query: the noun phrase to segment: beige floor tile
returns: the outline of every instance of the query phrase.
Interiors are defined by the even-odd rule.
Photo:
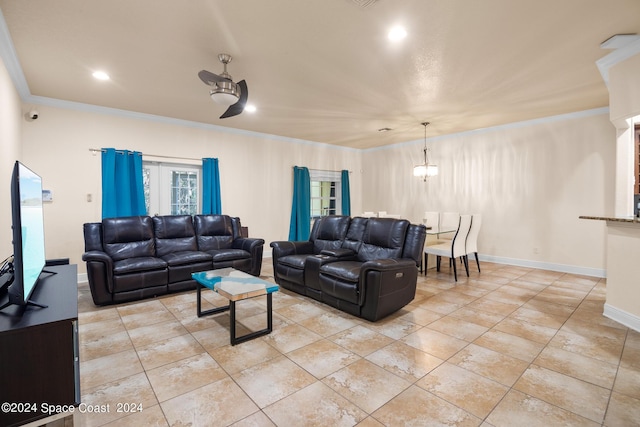
[[[400,339],[422,328],[420,325],[398,318],[390,318],[390,316],[377,322],[368,322],[365,324],[367,328],[393,339]]]
[[[632,369],[640,370],[640,333],[629,331],[625,344],[623,352],[621,359],[621,366]]]
[[[427,374],[443,362],[441,359],[401,342],[395,342],[367,356],[365,358],[388,371],[393,373],[410,382],[414,382]]]
[[[609,363],[553,347],[546,347],[536,359],[534,364],[605,388],[611,389],[615,380],[618,367]]]
[[[494,326],[505,318],[505,316],[501,314],[497,314],[491,313],[484,311],[479,310],[466,306],[450,314],[450,316],[456,317],[467,321],[472,322],[485,327],[490,328]]]
[[[146,310],[138,312],[127,310],[120,310],[122,321],[127,329],[133,329],[166,321],[175,320],[176,318],[170,311],[157,301],[159,305],[155,310]],[[124,311],[128,314],[123,314]]]
[[[549,343],[549,346],[559,348],[568,351],[597,359],[611,364],[615,364],[619,363],[623,348],[623,343],[619,340],[604,336],[599,336],[592,333],[582,334],[578,331],[574,333],[562,327]]]
[[[159,341],[137,349],[137,352],[141,362],[145,369],[148,370],[184,359],[191,356],[204,352],[206,350],[190,335],[182,335]]]
[[[490,330],[474,341],[474,344],[493,350],[499,353],[513,357],[528,362],[532,362],[540,353],[545,346],[543,344],[520,337],[516,335],[513,335],[493,329]]]
[[[523,308],[527,308],[551,314],[565,319],[569,318],[576,308],[565,305],[547,301],[539,300],[533,298],[523,305]]]
[[[600,424],[561,408],[550,404],[546,402],[515,390],[511,390],[485,420],[492,426],[499,427],[528,426],[527,427],[571,426],[580,427],[595,427],[600,426]]]
[[[541,311],[525,307],[521,307],[508,316],[508,318],[514,319],[546,327],[557,330],[564,324],[567,319],[567,316],[559,316]]]
[[[150,407],[146,408],[139,412],[134,412],[130,414],[111,422],[104,424],[104,427],[122,427],[139,426],[154,427],[169,426],[169,425],[162,410],[158,404]]]
[[[428,325],[427,328],[435,330],[465,341],[471,342],[480,336],[488,330],[488,328],[472,322],[469,322],[459,318],[451,316],[446,316]]]
[[[254,339],[233,347],[229,344],[222,347],[217,348],[209,352],[212,357],[222,366],[224,370],[230,374],[236,373],[275,358],[281,355],[281,353],[262,339]]]
[[[493,329],[514,335],[536,342],[543,344],[547,344],[556,334],[558,330],[555,328],[551,328],[534,323],[517,319],[509,316],[495,326]]]
[[[148,378],[159,401],[162,402],[210,383],[215,382],[227,376],[227,374],[213,358],[207,353],[202,353],[157,368],[146,371]]]
[[[114,307],[99,308],[94,306],[91,311],[83,312],[79,312],[78,316],[79,324],[83,325],[87,325],[91,323],[103,323],[112,320],[120,320],[120,315],[116,308]]]
[[[281,308],[274,308],[273,311],[286,318],[294,322],[301,322],[306,319],[324,314],[325,309],[317,304],[308,300],[303,300]]]
[[[280,356],[267,362],[251,367],[240,372],[232,374],[233,379],[242,389],[260,408],[264,408],[301,389],[317,381],[316,378],[284,356]]]
[[[370,416],[366,418],[361,422],[356,425],[358,427],[385,427],[383,424],[374,418]]]
[[[274,330],[269,334],[263,337],[264,341],[268,343],[283,353],[287,353],[324,338],[322,336],[298,324],[291,324]]]
[[[287,354],[288,358],[316,377],[317,379],[321,379],[330,374],[360,359],[361,357],[329,340],[323,339],[291,352]]]
[[[78,331],[79,339],[81,344],[86,342],[95,341],[107,338],[112,335],[117,333],[127,331],[119,316],[116,318],[110,318],[103,321],[97,321],[89,323],[83,323],[80,319],[78,323]]]
[[[347,427],[354,426],[368,415],[355,405],[319,381],[300,390],[265,408],[264,412],[279,426],[306,426],[311,427],[315,426],[322,427],[326,426]]]
[[[456,406],[414,385],[405,390],[372,414],[374,418],[386,426],[450,426],[471,427],[480,425],[482,420]]]
[[[230,345],[230,333],[228,325],[222,325],[213,321],[209,328],[195,331],[190,334],[208,351],[211,351],[226,345]]]
[[[260,411],[261,412],[256,412],[230,425],[230,426],[235,427],[275,427],[276,425],[267,416],[264,412]]]
[[[640,370],[627,368],[622,366],[619,366],[613,389],[614,392],[640,400]]]
[[[442,314],[431,311],[427,309],[421,308],[421,306],[412,306],[410,310],[402,315],[398,319],[422,326],[427,325],[437,320],[443,316]]]
[[[610,394],[609,390],[542,367],[531,365],[513,387],[517,390],[572,412],[580,414],[586,418],[599,423],[603,421]]]
[[[468,344],[467,342],[431,329],[425,327],[402,339],[401,341],[415,348],[444,360],[450,357]]]
[[[494,314],[499,314],[505,316],[507,316],[517,309],[522,305],[519,304],[509,303],[498,301],[491,299],[487,296],[484,296],[466,306],[469,308],[476,309],[482,311]]]
[[[640,399],[637,399],[614,392],[612,395],[603,425],[607,427],[630,426],[637,426],[640,419]]]
[[[486,417],[507,392],[509,388],[485,377],[451,364],[444,362],[415,384],[420,387],[482,419]]]
[[[133,410],[139,412],[158,404],[156,397],[145,374],[140,373],[94,387],[82,390],[82,406],[77,408],[77,413],[74,413],[74,426],[99,426],[131,414]]]
[[[358,323],[350,319],[331,312],[324,312],[317,316],[305,319],[300,322],[300,325],[315,333],[324,337],[331,335],[356,326]]]
[[[411,383],[395,375],[364,359],[360,360],[342,369],[331,374],[323,379],[322,382],[366,412],[371,413],[386,403],[399,393],[409,387]]]
[[[137,348],[141,348],[158,341],[162,341],[177,336],[188,334],[188,332],[180,322],[174,318],[170,320],[154,324],[133,329],[128,329],[128,333],[134,346]]]
[[[128,350],[134,349],[133,344],[128,333],[124,330],[119,332],[115,332],[91,341],[80,340],[79,348],[80,354],[80,361],[85,361],[98,358]]]
[[[83,362],[81,362],[80,367],[81,391],[89,389],[136,374],[143,372],[144,370],[136,352],[133,349],[105,356]]]
[[[392,339],[382,334],[376,332],[364,326],[359,325],[331,336],[328,339],[354,353],[363,357],[393,342]]]
[[[512,386],[529,365],[527,362],[494,351],[474,344],[470,344],[448,360],[451,363],[457,366],[471,371],[507,386]]]
[[[233,380],[228,377],[161,403],[161,407],[166,416],[170,426],[207,426],[228,425],[243,419],[259,410],[255,403],[251,400]]]

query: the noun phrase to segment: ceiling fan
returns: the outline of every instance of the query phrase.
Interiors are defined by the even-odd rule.
[[[227,54],[219,54],[217,59],[224,64],[224,71],[219,75],[215,74],[205,70],[201,70],[198,74],[199,78],[206,84],[211,87],[210,94],[211,98],[216,102],[220,104],[229,106],[227,110],[219,117],[221,119],[238,115],[243,112],[248,98],[248,90],[245,80],[234,83],[231,76],[227,72],[227,65],[232,59],[231,55]]]

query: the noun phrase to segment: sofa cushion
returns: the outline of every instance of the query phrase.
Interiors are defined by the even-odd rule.
[[[346,216],[337,216],[333,215],[319,218],[315,220],[310,239],[314,244],[314,253],[319,254],[322,250],[329,249],[335,249],[340,248],[349,226],[350,221],[350,217]]]
[[[229,261],[241,259],[247,259],[251,257],[251,255],[249,252],[239,249],[224,249],[220,250],[210,250],[206,252],[211,255],[214,263],[219,262]]]
[[[363,242],[358,252],[358,259],[361,261],[369,261],[378,259],[395,258],[401,258],[407,230],[410,223],[406,220],[399,220],[391,218],[369,218],[365,231],[363,235]]]
[[[168,215],[166,216],[157,216],[153,217],[155,240],[157,256],[163,256],[178,251],[197,251],[197,245],[193,221],[191,215]]]
[[[163,259],[152,257],[136,257],[134,258],[128,258],[120,260],[114,262],[113,272],[117,275],[136,273],[152,270],[162,270],[167,268],[167,264]]]
[[[195,229],[198,249],[202,251],[207,251],[225,249],[231,248],[233,242],[237,236],[234,235],[234,230],[232,218],[226,215],[194,215]]]
[[[297,254],[293,255],[290,255],[279,258],[279,264],[285,265],[289,267],[300,269],[304,269],[305,263],[308,257],[313,256],[312,254]]]
[[[135,216],[133,217],[105,218],[102,222],[103,238],[103,246],[106,253],[115,261],[139,257],[155,257],[155,245],[153,223],[151,217],[147,216]]]
[[[349,249],[357,253],[359,250],[362,243],[364,233],[369,219],[360,217],[354,217],[351,221],[345,238],[342,243],[342,248]]]
[[[161,257],[169,266],[173,266],[206,262],[211,262],[212,258],[211,254],[199,251],[182,251],[180,252],[174,252],[166,254]]]
[[[352,282],[358,282],[361,268],[363,263],[358,261],[340,261],[324,264],[320,269],[320,274],[332,277],[341,280]]]

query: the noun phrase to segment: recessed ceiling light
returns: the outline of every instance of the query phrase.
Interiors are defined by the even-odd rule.
[[[255,105],[249,104],[245,106],[244,111],[249,112],[247,113],[252,113],[256,112],[257,109]]]
[[[389,40],[396,41],[404,39],[407,35],[406,31],[403,27],[399,26],[395,26],[389,31],[388,36]]]
[[[110,79],[109,75],[105,72],[103,71],[96,71],[92,74],[94,78],[105,81]]]

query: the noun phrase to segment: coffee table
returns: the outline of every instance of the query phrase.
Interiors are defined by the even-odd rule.
[[[201,317],[230,310],[230,341],[232,346],[270,333],[272,329],[272,294],[279,290],[279,286],[230,267],[201,272],[192,273],[192,277],[197,283],[197,316]],[[238,337],[236,335],[236,316],[235,303],[238,301],[263,295],[267,296],[267,328]],[[203,288],[208,288],[229,300],[229,305],[202,311],[201,306],[201,292]]]

